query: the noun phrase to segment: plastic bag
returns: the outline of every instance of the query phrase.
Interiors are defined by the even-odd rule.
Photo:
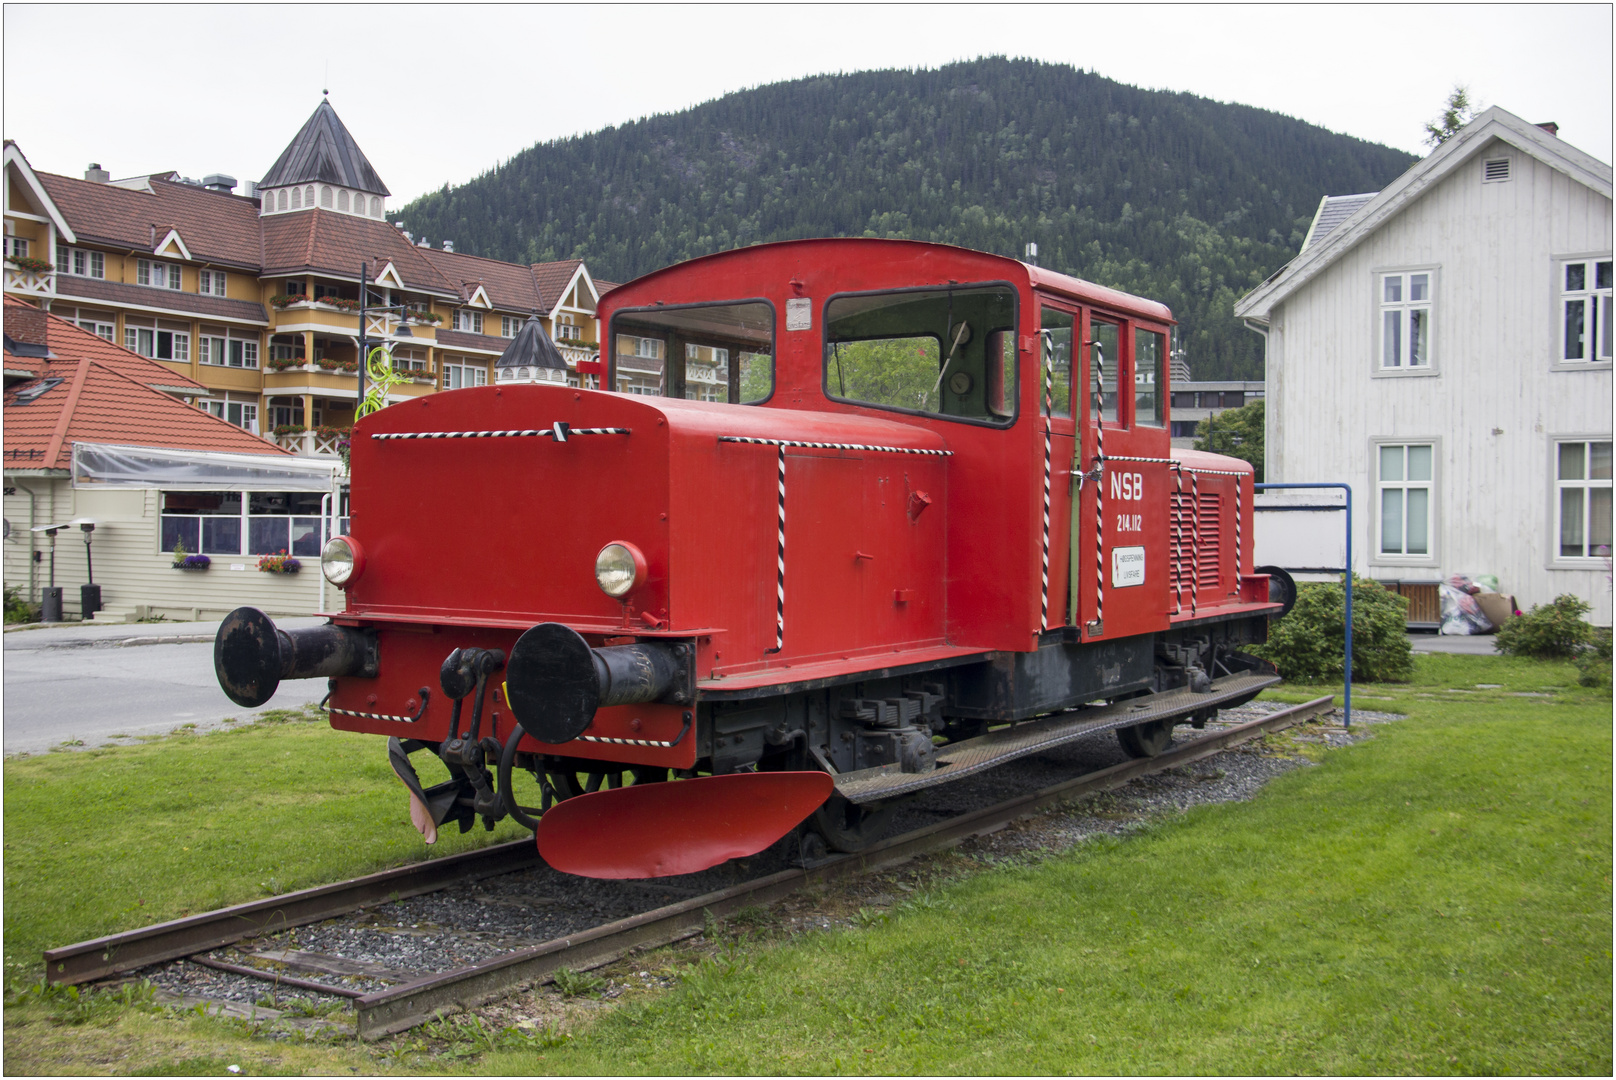
[[[1465,575],[1455,575],[1440,586],[1441,621],[1440,633],[1444,635],[1466,635],[1491,633],[1494,629],[1493,625],[1482,611],[1473,594],[1481,590]]]

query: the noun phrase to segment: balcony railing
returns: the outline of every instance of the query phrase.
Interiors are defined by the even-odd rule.
[[[7,266],[5,272],[5,292],[51,297],[56,295],[55,271],[33,271]]]
[[[318,431],[306,431],[294,433],[268,435],[269,440],[284,449],[289,450],[301,456],[324,458],[335,458],[340,456],[339,443],[348,437],[347,432],[323,434]]]

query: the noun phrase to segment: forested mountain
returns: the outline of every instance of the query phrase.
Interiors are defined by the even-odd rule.
[[[1233,302],[1296,253],[1321,196],[1377,190],[1412,164],[1412,156],[1267,111],[1178,93],[1142,90],[1063,65],[989,57],[929,71],[880,71],[815,77],[738,92],[688,110],[533,147],[462,186],[431,193],[406,206],[399,215],[416,235],[455,241],[458,250],[522,263],[581,257],[598,277],[621,282],[681,259],[763,241],[819,236],[883,236],[942,241],[1018,257],[1029,240],[1039,243],[1039,264],[1168,303],[1178,317],[1187,359],[1196,378],[1261,378],[1261,342],[1232,316]]]

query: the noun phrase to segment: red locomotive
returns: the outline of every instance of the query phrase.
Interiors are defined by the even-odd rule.
[[[414,399],[366,416],[353,433],[350,535],[329,542],[321,567],[347,598],[321,629],[284,632],[254,609],[238,609],[221,628],[214,653],[221,686],[241,705],[261,705],[284,677],[329,677],[332,726],[384,736],[422,833],[515,815],[558,869],[615,878],[686,872],[761,849],[803,823],[806,849],[856,850],[880,834],[897,799],[1108,727],[1135,757],[1160,752],[1178,722],[1198,723],[1277,680],[1269,667],[1240,653],[1283,609],[1252,565],[1252,470],[1237,459],[1169,449],[1169,313],[1164,306],[1000,256],[914,241],[847,239],[782,242],[722,253],[660,270],[610,292],[600,306],[605,386],[649,378],[648,395],[548,385],[494,385]],[[441,759],[450,779],[425,788],[409,758],[423,750]],[[523,807],[512,782],[518,772],[536,779]]]

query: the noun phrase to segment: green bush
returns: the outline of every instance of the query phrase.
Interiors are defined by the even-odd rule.
[[[32,623],[38,619],[39,606],[22,598],[20,586],[4,587],[3,593],[4,601],[4,623]]]
[[[1294,609],[1270,627],[1268,643],[1248,650],[1274,663],[1286,679],[1306,682],[1340,680],[1344,673],[1345,599],[1341,584],[1300,584]],[[1371,580],[1355,577],[1353,589],[1353,679],[1370,682],[1407,682],[1413,675],[1412,653],[1406,634],[1407,599],[1390,592]]]
[[[1578,653],[1573,660],[1579,672],[1579,684],[1588,687],[1596,687],[1610,684],[1612,671],[1612,628],[1593,628],[1589,646]]]
[[[1549,605],[1534,605],[1529,612],[1507,619],[1496,635],[1496,648],[1502,654],[1547,659],[1565,659],[1575,657],[1585,646],[1593,643],[1593,627],[1581,617],[1591,609],[1589,604],[1570,594],[1561,594]]]

